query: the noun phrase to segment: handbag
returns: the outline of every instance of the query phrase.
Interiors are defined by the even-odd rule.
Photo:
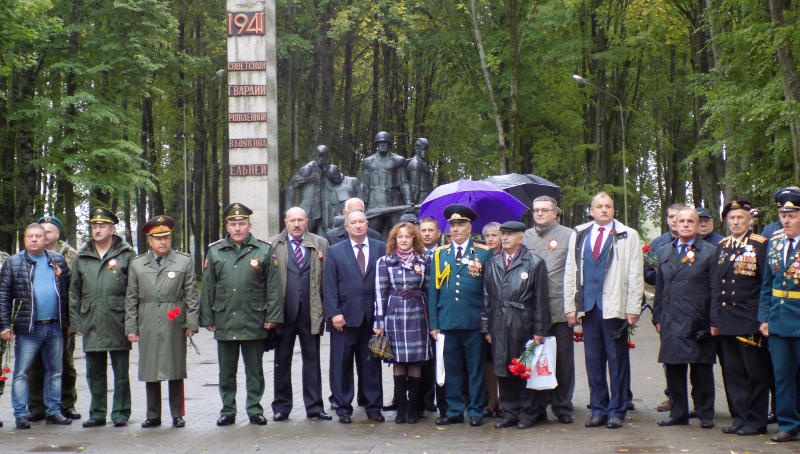
[[[375,335],[368,341],[368,347],[372,355],[380,359],[391,361],[394,359],[393,351],[389,342],[386,336],[380,336]]]

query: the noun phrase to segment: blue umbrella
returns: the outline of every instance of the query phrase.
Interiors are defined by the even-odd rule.
[[[443,214],[444,209],[451,204],[461,204],[469,207],[477,213],[477,220],[472,223],[473,232],[479,233],[487,223],[494,222],[502,223],[513,220],[519,221],[528,207],[493,183],[482,181],[475,181],[462,179],[456,182],[440,186],[433,190],[421,205],[420,218],[432,217],[438,221],[443,231],[449,231],[449,226]]]

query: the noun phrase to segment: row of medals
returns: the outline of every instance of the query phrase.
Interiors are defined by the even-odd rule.
[[[466,255],[460,259],[456,259],[461,261],[461,263],[469,266],[468,272],[470,276],[475,277],[479,277],[482,269],[482,265],[477,254],[476,254],[473,260],[468,259],[470,258]]]
[[[744,248],[744,252],[740,255],[736,255],[736,252],[731,254],[730,259],[733,263],[734,270],[734,274],[738,274],[748,276],[756,276],[757,266],[756,254],[752,245],[748,244]]]

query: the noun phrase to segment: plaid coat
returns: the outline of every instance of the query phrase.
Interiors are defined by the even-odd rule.
[[[432,343],[429,333],[429,326],[427,316],[427,297],[429,278],[430,257],[426,254],[416,256],[410,264],[403,264],[396,254],[389,254],[379,259],[376,265],[376,299],[374,319],[374,328],[383,329],[391,345],[397,363],[409,363],[426,361],[432,357]]]

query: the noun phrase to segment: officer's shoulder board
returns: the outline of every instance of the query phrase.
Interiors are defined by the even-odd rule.
[[[451,246],[449,245],[442,245],[444,246],[440,246],[436,249],[439,250],[445,250],[449,248]]]
[[[491,248],[484,244],[478,243],[474,243],[474,246],[477,248],[486,250],[490,250]]]
[[[769,240],[765,237],[754,233],[749,236],[750,240],[755,241],[759,243],[764,243],[768,241]]]
[[[261,238],[256,238],[259,242],[264,243],[268,245],[272,246],[272,244],[271,242]]]
[[[147,255],[147,252],[144,253],[139,255],[135,257],[134,256],[134,260],[140,259],[141,258]]]
[[[777,231],[776,231],[772,237],[771,236],[770,240],[779,239],[784,237],[784,231],[785,230],[781,229]]]
[[[179,255],[181,255],[186,257],[190,257],[192,256],[188,253],[176,250],[174,250],[175,253]]]
[[[224,239],[220,239],[218,240],[213,242],[209,244],[208,245],[209,248],[216,245],[221,243],[223,240]]]

